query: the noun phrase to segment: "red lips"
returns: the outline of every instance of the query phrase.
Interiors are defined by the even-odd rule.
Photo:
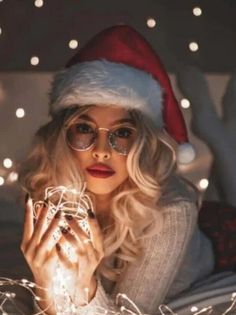
[[[106,165],[101,163],[98,163],[91,166],[86,169],[88,173],[94,177],[97,177],[104,178],[112,176],[116,172],[113,169]]]

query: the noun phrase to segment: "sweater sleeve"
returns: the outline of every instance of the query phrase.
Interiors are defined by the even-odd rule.
[[[112,295],[107,295],[99,281],[95,296],[87,305],[79,308],[78,315],[88,315],[97,314],[105,314],[104,310],[114,311],[119,312],[119,305],[115,305],[117,293],[125,294],[130,300],[136,304],[139,309],[143,314],[156,315],[158,310],[159,305],[163,302],[171,286],[184,258],[187,247],[196,226],[197,216],[197,210],[195,204],[192,202],[182,200],[170,204],[163,209],[163,214],[164,218],[163,227],[161,232],[143,240],[143,255],[138,259],[136,263],[129,264],[114,288]],[[123,300],[121,304],[133,311],[132,305]]]

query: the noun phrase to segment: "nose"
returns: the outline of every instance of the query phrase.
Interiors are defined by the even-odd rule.
[[[97,135],[96,141],[94,146],[92,154],[95,159],[100,160],[106,160],[110,158],[111,156],[111,150],[110,146],[108,142],[107,132],[103,131],[99,131]]]

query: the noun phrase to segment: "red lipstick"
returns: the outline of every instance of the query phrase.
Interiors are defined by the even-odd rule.
[[[106,165],[101,163],[98,163],[91,166],[86,169],[89,174],[94,177],[102,178],[106,178],[111,176],[115,174],[115,171],[110,167]]]

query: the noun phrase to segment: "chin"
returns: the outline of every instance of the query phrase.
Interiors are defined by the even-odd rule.
[[[96,195],[107,195],[111,194],[117,190],[120,186],[122,184],[123,184],[126,179],[122,180],[121,179],[116,181],[102,180],[95,180],[89,181],[91,180],[87,179],[87,189],[92,193]]]
[[[91,187],[91,185],[87,185],[87,189],[92,193],[96,195],[107,195],[112,193],[117,187],[117,186],[113,188],[113,187],[109,186],[111,187],[106,187],[106,185],[99,184],[101,185],[95,185],[97,186],[92,185]]]

